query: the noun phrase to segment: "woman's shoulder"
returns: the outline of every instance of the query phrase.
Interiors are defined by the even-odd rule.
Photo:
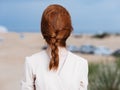
[[[80,63],[88,63],[87,59],[86,59],[82,57],[77,55],[77,54],[70,52],[69,51],[70,56],[69,54],[70,60],[71,58],[73,62],[74,61]]]
[[[76,66],[77,68],[78,66],[78,72],[79,70],[81,75],[81,72],[86,73],[88,73],[88,60],[82,57],[75,54],[71,52],[70,51],[70,56],[71,62],[75,64]]]
[[[39,52],[38,52],[31,55],[25,57],[25,61],[28,63],[36,63],[40,61],[41,60],[45,59],[46,55],[45,57],[46,54],[44,50]]]

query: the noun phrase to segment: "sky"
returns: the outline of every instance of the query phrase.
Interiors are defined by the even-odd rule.
[[[120,0],[0,0],[0,26],[4,26],[4,27],[8,28],[9,31],[22,32],[39,32],[40,30],[40,26],[41,16],[43,12],[43,11],[48,5],[53,4],[59,4],[65,7],[69,12],[71,16],[73,28],[75,33],[89,33],[108,32],[120,32]]]

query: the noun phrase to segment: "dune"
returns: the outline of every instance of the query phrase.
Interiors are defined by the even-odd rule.
[[[41,51],[41,47],[47,44],[45,42],[43,39],[41,34],[39,33],[20,33],[10,32],[8,33],[0,33],[0,37],[4,38],[0,44],[0,86],[0,90],[20,90],[20,81],[22,78],[23,72],[24,60],[26,56],[29,56],[33,54]],[[97,46],[105,46],[111,49],[111,50],[115,50],[120,48],[120,36],[112,35],[103,39],[93,38],[92,39],[90,35],[83,35],[79,37],[75,37],[74,35],[71,35],[69,39],[67,41],[67,45],[71,45],[80,46],[86,44],[91,44]],[[88,62],[96,62],[94,63],[103,62],[114,61],[115,58],[111,56],[107,56],[95,55],[84,54],[76,53],[78,55],[88,60]]]

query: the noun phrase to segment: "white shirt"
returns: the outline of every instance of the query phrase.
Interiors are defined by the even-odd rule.
[[[46,51],[41,51],[41,52],[31,55],[33,56],[26,57],[25,62],[25,67],[24,78],[21,82],[21,90],[83,90],[87,90],[88,82],[88,64],[87,60],[84,59],[68,51],[68,54],[65,60],[66,61],[61,61],[59,64],[58,70],[56,72],[54,71],[49,71],[48,66],[49,68],[49,61],[50,59]],[[34,84],[36,88],[37,89],[34,89]]]

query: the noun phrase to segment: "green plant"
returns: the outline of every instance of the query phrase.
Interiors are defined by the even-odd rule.
[[[120,57],[117,57],[115,62],[117,66],[117,68],[119,68],[120,70]]]
[[[90,73],[89,78],[89,90],[120,90],[120,69],[117,64],[118,63],[111,63],[107,64],[101,64],[95,67],[98,67],[96,73]],[[90,68],[89,70],[91,70]]]
[[[93,74],[97,73],[99,66],[99,64],[90,63],[89,66],[89,75],[93,75]]]

